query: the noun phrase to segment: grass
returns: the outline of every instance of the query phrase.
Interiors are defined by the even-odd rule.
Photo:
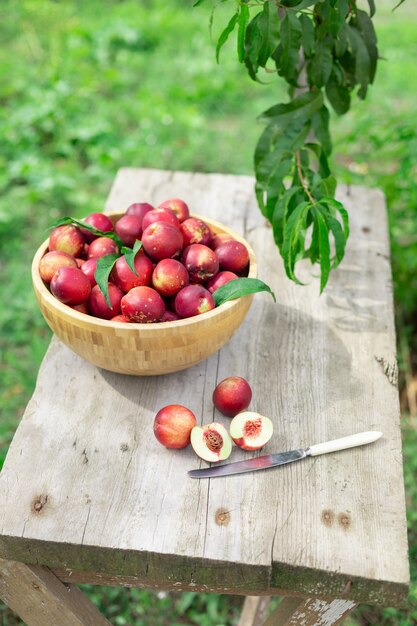
[[[252,83],[236,60],[232,42],[227,42],[218,67],[207,29],[209,9],[178,1],[95,0],[58,3],[51,0],[3,0],[0,30],[0,268],[0,284],[5,305],[0,310],[0,467],[22,412],[34,387],[36,372],[50,337],[32,294],[29,267],[34,250],[47,235],[47,227],[56,217],[69,214],[78,216],[101,209],[116,170],[123,165],[251,174],[252,152],[261,128],[254,121],[260,112],[286,96],[281,85],[263,86]],[[417,131],[415,124],[414,64],[417,52],[417,16],[409,1],[392,14],[393,2],[379,1],[377,27],[383,56],[376,82],[366,102],[355,101],[354,111],[334,122],[334,166],[341,181],[380,187],[386,192],[389,210],[402,397],[405,412],[415,407],[414,375],[417,370],[417,189],[414,183],[417,172]],[[213,626],[235,624],[240,599],[208,594],[158,594],[146,591],[88,587],[87,592],[114,624],[197,624]],[[417,419],[403,415],[405,477],[413,583],[407,610],[359,608],[347,622],[350,626],[408,626],[417,622],[417,491],[415,486],[417,437]],[[5,626],[21,623],[10,611],[0,606],[0,623]],[[215,34],[224,24],[229,8],[223,5],[214,23]]]

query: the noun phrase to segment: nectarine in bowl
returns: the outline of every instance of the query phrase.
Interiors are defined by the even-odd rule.
[[[166,374],[188,368],[206,359],[226,344],[242,323],[250,307],[253,298],[252,294],[225,302],[211,310],[191,317],[154,323],[127,323],[123,321],[102,319],[88,314],[61,302],[50,290],[41,277],[39,266],[41,260],[48,251],[49,240],[46,240],[35,253],[32,264],[32,278],[34,290],[39,307],[48,325],[58,338],[79,356],[98,367],[114,372],[130,375],[142,376]],[[249,243],[238,234],[220,223],[197,215],[192,215],[208,224],[214,235],[226,234],[245,245],[249,254],[249,263],[247,274],[248,278],[257,278],[257,265],[254,252]],[[109,216],[113,224],[124,214],[120,213]],[[173,319],[171,315],[165,319]]]

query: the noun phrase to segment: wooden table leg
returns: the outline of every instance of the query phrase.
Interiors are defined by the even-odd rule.
[[[264,623],[263,626],[335,626],[341,623],[346,616],[356,608],[356,603],[350,600],[336,599],[329,601],[313,598],[285,597],[280,603],[276,610],[272,613]]]
[[[111,626],[98,610],[76,586],[64,584],[47,568],[26,565],[21,563],[0,559],[0,599],[8,606],[29,626],[44,626],[57,623],[61,626]]]
[[[244,602],[241,615],[237,626],[260,626],[264,622],[266,611],[270,601],[270,596],[246,596]]]

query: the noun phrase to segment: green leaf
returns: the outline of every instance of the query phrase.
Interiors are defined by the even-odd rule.
[[[306,253],[308,256],[312,265],[318,262],[320,255],[320,248],[319,229],[316,220],[315,222],[313,218],[313,225],[310,246]]]
[[[336,6],[338,11],[344,20],[348,16],[350,9],[350,4],[349,0],[336,0]]]
[[[284,127],[276,127],[272,124],[268,125],[261,137],[255,152],[255,160],[256,190],[259,207],[267,219],[271,221],[279,197],[285,190],[285,177],[289,175],[294,166],[295,152],[303,145],[310,130],[310,120],[297,119],[290,122]]]
[[[342,220],[343,229],[345,234],[345,238],[348,239],[350,231],[349,222],[349,218],[348,213],[343,205],[338,201],[331,197],[327,197],[321,201],[325,200],[329,210],[333,211],[333,216],[338,214],[341,216]]]
[[[302,28],[302,43],[304,54],[307,59],[313,56],[314,50],[315,36],[313,20],[304,13],[302,13],[299,18],[300,23]]]
[[[250,15],[249,10],[246,4],[240,6],[238,22],[238,37],[237,42],[238,56],[239,62],[243,63],[245,55],[245,42],[246,30],[249,20]]]
[[[329,18],[326,25],[326,32],[330,32],[333,37],[336,38],[345,23],[345,17],[344,8],[340,2],[336,6],[330,10]],[[343,3],[348,9],[348,4],[347,3]]]
[[[279,28],[280,24],[277,11],[270,12],[269,2],[265,2],[262,11],[257,14],[249,23],[246,29],[245,44],[245,54],[244,61],[250,76],[253,80],[258,80],[256,75],[259,67],[264,67],[272,53],[275,49],[279,40]]]
[[[244,62],[247,68],[250,77],[255,81],[257,80],[257,72],[259,67],[258,54],[262,44],[262,36],[258,26],[258,15],[251,20],[247,26],[245,36],[245,49]]]
[[[361,99],[365,99],[368,84],[370,83],[371,71],[371,63],[369,53],[361,34],[353,25],[348,25],[348,36],[352,52],[355,58],[355,78],[360,87],[358,95]]]
[[[335,243],[335,257],[332,262],[332,268],[336,268],[344,257],[346,242],[345,236],[342,228],[339,222],[335,218],[328,216],[326,220],[329,227],[333,235]]]
[[[329,197],[333,197],[335,193],[336,190],[337,182],[334,176],[333,175],[329,175],[329,176],[325,178],[320,181],[319,186],[321,192],[323,196]]]
[[[266,193],[266,201],[263,205],[262,211],[265,217],[271,222],[271,219],[274,207],[279,196],[285,189],[283,180],[285,176],[289,175],[293,165],[293,161],[292,157],[288,157],[281,159],[276,159],[267,181],[262,183],[262,182],[257,181],[256,186],[258,193]]]
[[[373,0],[368,0],[368,3],[370,11],[370,17],[373,17],[375,14],[376,10],[375,1]],[[401,0],[400,5],[403,1],[405,0]]]
[[[322,2],[323,0],[284,0],[280,3],[284,6],[298,10],[300,10],[306,8],[315,4],[318,2]]]
[[[318,205],[313,206],[313,214],[314,220],[317,226],[318,234],[319,259],[321,272],[320,277],[320,293],[322,293],[327,283],[331,267],[330,254],[329,231],[325,219],[321,213]]]
[[[369,55],[370,62],[369,75],[369,81],[372,85],[376,72],[378,57],[377,39],[373,23],[371,19],[366,12],[358,9],[356,15],[357,23]]]
[[[317,143],[307,143],[306,146],[316,157],[318,161],[319,169],[319,173],[322,178],[326,178],[330,175],[330,171],[327,158],[325,153],[321,145]]]
[[[101,291],[102,292],[109,307],[112,308],[109,296],[108,287],[108,283],[110,274],[113,268],[115,263],[120,256],[117,254],[110,254],[105,256],[97,258],[97,265],[94,277]]]
[[[242,297],[251,294],[259,292],[266,292],[270,293],[276,303],[276,296],[268,285],[259,279],[243,277],[235,279],[218,288],[213,294],[216,306],[219,306],[227,301]]]
[[[299,250],[299,245],[300,235],[303,239],[306,226],[307,215],[311,207],[311,202],[302,202],[294,209],[285,225],[284,231],[283,242],[281,253],[284,261],[284,265],[287,276],[295,282],[299,284],[302,284],[294,273],[295,264],[297,259],[297,254]]]
[[[314,131],[315,136],[320,143],[326,155],[329,156],[332,150],[332,145],[329,127],[330,115],[327,108],[324,104],[320,110],[315,113],[312,117],[312,127]]]
[[[120,249],[123,245],[121,239],[112,231],[102,231],[81,220],[71,217],[67,216],[59,219],[55,222],[53,224],[50,228],[54,228],[63,225],[75,225],[79,227],[87,230],[93,234],[100,237],[103,236],[113,239],[118,245]]]
[[[299,119],[308,120],[317,111],[323,106],[323,96],[321,92],[308,92],[301,94],[288,103],[282,103],[274,106],[262,113],[259,120],[268,122],[272,120],[274,124],[285,125],[291,120],[292,121]]]
[[[296,83],[298,74],[299,56],[299,52],[301,44],[302,32],[302,26],[295,12],[291,11],[287,11],[281,23],[280,34],[281,42],[275,51],[273,55],[279,75],[285,77],[288,81],[292,81]]]
[[[271,222],[273,227],[274,239],[278,247],[281,248],[283,242],[284,226],[288,216],[289,208],[291,202],[295,195],[303,191],[301,187],[293,186],[291,188],[286,190],[278,199],[274,208]]]
[[[238,20],[239,14],[237,11],[232,17],[227,25],[220,35],[217,43],[216,50],[216,59],[219,64],[219,57],[220,51],[223,46],[226,42],[230,34],[234,29],[236,25]]]
[[[263,9],[258,15],[258,27],[262,37],[262,45],[259,50],[258,57],[259,66],[264,67],[278,43],[280,34],[280,22],[277,10],[273,7],[271,12],[269,2],[265,2]]]
[[[328,38],[321,40],[317,42],[314,56],[307,65],[307,73],[310,86],[322,87],[326,84],[331,74],[333,62],[332,50],[333,44],[332,40],[329,36]]]
[[[126,262],[131,270],[133,271],[136,276],[138,275],[135,267],[134,262],[136,255],[142,247],[142,243],[140,240],[136,240],[134,244],[133,249],[125,247],[123,247],[121,251],[125,258]]]
[[[348,214],[342,204],[330,197],[323,197],[317,205],[329,229],[333,235],[335,243],[335,255],[332,261],[331,265],[334,269],[340,263],[344,256],[347,239],[349,235],[349,227]],[[341,224],[338,218],[338,213],[342,220]]]
[[[336,57],[340,57],[344,55],[346,51],[348,46],[347,29],[347,24],[344,22],[338,33],[337,37],[334,42],[334,51]]]
[[[271,124],[266,127],[265,132],[270,134],[270,138],[268,150],[265,150],[265,134],[261,138],[263,141],[263,151],[259,150],[255,150],[255,167],[257,180],[260,182],[265,182],[269,179],[281,160],[287,156],[292,156],[295,151],[303,145],[304,141],[307,136],[310,129],[310,123],[303,120],[296,119],[290,123],[285,127],[275,127]]]
[[[270,221],[277,201],[280,195],[285,191],[284,180],[285,176],[289,175],[293,166],[294,155],[286,155],[282,159],[278,159],[271,170],[270,175],[266,181],[262,182],[257,181],[255,185],[255,191],[259,206],[264,216]]]
[[[348,89],[343,85],[339,84],[333,72],[329,80],[326,85],[326,95],[335,112],[339,115],[345,114],[349,110],[350,106],[350,94]]]

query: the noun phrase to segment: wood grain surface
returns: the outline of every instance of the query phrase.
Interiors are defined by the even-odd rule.
[[[105,619],[98,610],[75,585],[65,585],[50,571],[46,568],[28,565],[21,563],[0,559],[0,598],[30,626],[110,626],[110,622]]]
[[[190,369],[161,377],[138,378],[109,373],[84,362],[55,338],[39,372],[36,390],[14,439],[0,477],[0,557],[47,565],[65,572],[68,580],[78,571],[115,580],[128,577],[140,585],[258,595],[286,592],[388,605],[403,605],[408,591],[408,564],[391,277],[385,203],[380,191],[360,188],[341,189],[339,195],[350,210],[352,232],[344,262],[332,275],[323,296],[306,265],[298,273],[308,284],[300,287],[287,281],[271,232],[256,208],[251,177],[125,169],[119,172],[107,203],[107,211],[123,211],[133,201],[159,202],[170,197],[184,197],[193,211],[220,220],[249,239],[258,258],[258,276],[270,284],[279,298],[276,305],[267,294],[256,294],[249,314],[230,342],[217,354]],[[206,465],[189,449],[174,451],[159,446],[151,431],[156,410],[169,403],[182,403],[194,411],[202,424],[216,419],[227,425],[229,420],[213,409],[212,394],[217,382],[229,375],[245,376],[253,387],[252,409],[272,418],[275,428],[273,438],[260,454],[306,446],[366,430],[381,430],[384,437],[372,445],[304,460],[278,469],[202,481],[188,479],[187,470]],[[234,449],[230,461],[257,455]]]

